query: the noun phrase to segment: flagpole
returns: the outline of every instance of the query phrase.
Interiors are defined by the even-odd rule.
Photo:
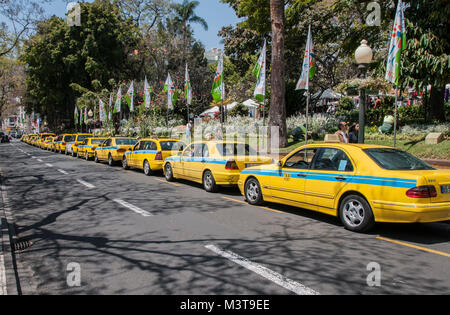
[[[308,137],[309,113],[309,96],[310,98],[309,88],[306,93],[307,100],[306,101],[306,123],[305,140],[305,144],[308,144]]]
[[[396,87],[395,90],[395,103],[394,120],[394,148],[398,147],[397,146],[397,124],[398,106],[398,87]]]

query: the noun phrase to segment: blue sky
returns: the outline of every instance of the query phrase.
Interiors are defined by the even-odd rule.
[[[223,48],[223,46],[220,42],[221,38],[217,36],[218,32],[223,26],[234,25],[239,22],[239,21],[233,9],[226,4],[221,3],[220,0],[198,0],[200,3],[196,11],[197,15],[205,19],[209,27],[208,31],[204,31],[200,25],[193,25],[195,39],[196,38],[201,41],[207,50],[214,48]],[[50,5],[45,5],[46,13],[50,15],[54,14],[61,17],[65,16],[67,1],[61,0],[56,0]],[[182,0],[173,0],[177,2],[182,2]]]

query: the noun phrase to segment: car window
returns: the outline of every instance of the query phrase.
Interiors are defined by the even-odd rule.
[[[138,141],[135,139],[116,139],[116,145],[133,145],[137,144]]]
[[[78,136],[76,141],[81,142],[85,141],[88,137],[92,137],[88,135],[80,135]]]
[[[203,157],[204,151],[204,147],[206,146],[207,148],[207,145],[205,144],[196,144],[195,146],[194,153],[194,157]]]
[[[91,139],[91,144],[96,145],[100,145],[105,142],[106,139]]]
[[[185,157],[191,157],[194,149],[194,145],[189,146],[184,152],[183,155]]]
[[[388,170],[433,170],[435,169],[423,161],[417,158],[409,153],[396,149],[384,148],[378,148],[376,149],[367,149],[363,151],[367,154],[381,167]]]
[[[105,141],[103,145],[105,147],[107,147],[111,146],[112,140],[113,139],[109,139]]]
[[[162,152],[163,151],[183,151],[184,147],[186,146],[183,142],[175,141],[161,141],[160,143]]]
[[[319,150],[319,151],[313,165],[312,169],[316,170],[329,171],[352,172],[354,169],[352,164],[350,160],[346,154],[342,150],[333,148],[323,148]]]
[[[203,157],[208,157],[210,156],[209,152],[209,148],[207,144],[205,144],[203,148]]]
[[[159,148],[157,148],[157,144],[153,141],[146,141],[144,144],[144,145],[143,149],[146,150],[151,151],[155,151]]]
[[[287,160],[284,166],[284,167],[288,168],[299,169],[305,170],[310,169],[311,164],[318,150],[318,149],[314,148],[312,149],[308,149],[300,150],[300,151],[296,153]]]
[[[239,156],[237,155],[245,156],[258,155],[256,151],[252,147],[247,144],[233,143],[220,143],[222,144],[217,144],[217,148],[218,152],[221,156]]]
[[[72,136],[65,136],[64,138],[64,142],[70,142],[75,141],[75,136],[71,135]]]

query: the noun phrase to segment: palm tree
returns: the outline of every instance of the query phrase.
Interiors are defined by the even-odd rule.
[[[195,9],[199,6],[199,1],[195,1],[183,0],[183,3],[177,3],[172,5],[175,15],[173,19],[174,24],[179,26],[181,30],[183,38],[183,61],[185,61],[186,48],[187,44],[188,31],[190,31],[190,24],[195,23],[200,24],[207,32],[208,28],[208,25],[204,19],[200,17],[195,14]]]
[[[270,4],[272,25],[272,55],[271,78],[271,103],[270,108],[269,131],[271,131],[271,126],[279,129],[279,143],[281,147],[287,147],[286,109],[285,100],[285,83],[284,79],[285,73],[284,48],[285,17],[284,8],[284,0],[270,0]]]

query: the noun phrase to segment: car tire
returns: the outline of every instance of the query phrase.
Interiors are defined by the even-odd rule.
[[[128,165],[126,156],[124,156],[122,162],[122,166],[124,170],[128,170],[130,169]]]
[[[367,232],[374,227],[375,222],[373,213],[369,204],[362,196],[354,194],[356,195],[349,195],[343,199],[340,205],[339,212],[339,216],[341,221],[347,230],[360,233]]]
[[[165,170],[164,174],[167,181],[169,182],[173,182],[175,179],[173,174],[173,170],[171,164],[169,163],[167,163],[164,168]]]
[[[263,196],[261,188],[259,181],[255,178],[250,178],[245,184],[245,197],[247,202],[252,205],[262,205],[264,202]]]
[[[108,159],[108,165],[112,167],[113,165],[114,167],[115,163],[113,159],[111,154],[109,154]]]
[[[94,159],[95,163],[99,163],[100,162],[98,158],[97,154],[95,154]]]
[[[73,158],[78,157],[78,152],[77,152],[76,156],[74,151],[72,151],[72,152],[72,156]]]
[[[216,184],[216,182],[212,173],[210,172],[212,171],[205,171],[203,177],[203,184],[204,188],[207,192],[214,193],[218,192],[218,187]]]
[[[149,163],[146,159],[144,162],[143,168],[145,176],[149,176],[153,175],[153,172]]]
[[[85,159],[86,161],[90,161],[89,154],[90,153],[86,152]]]

